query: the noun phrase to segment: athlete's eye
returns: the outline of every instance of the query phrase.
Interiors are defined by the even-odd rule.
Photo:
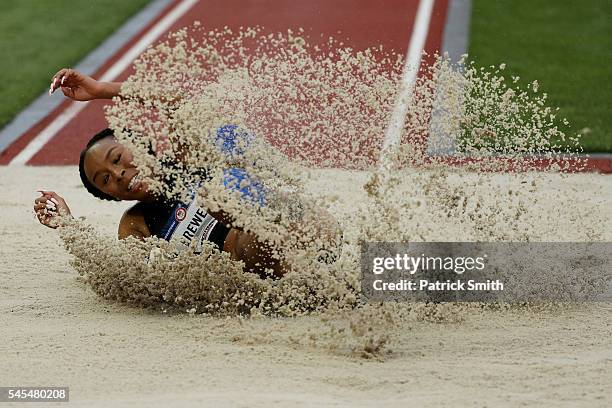
[[[120,160],[121,156],[121,154],[119,154],[116,158],[113,163],[116,164],[118,164]]]
[[[108,174],[104,177],[103,182],[105,186],[108,182],[109,180],[109,176]]]

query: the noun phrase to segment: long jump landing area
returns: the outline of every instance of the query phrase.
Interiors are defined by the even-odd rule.
[[[103,81],[123,81],[132,73],[132,62],[149,46],[165,38],[168,33],[193,24],[197,20],[205,27],[212,29],[227,27],[236,31],[239,27],[260,26],[271,32],[302,28],[310,33],[339,39],[352,48],[360,50],[379,45],[406,54],[407,67],[419,67],[422,51],[429,53],[449,51],[456,56],[462,50],[449,49],[449,41],[464,47],[467,30],[469,14],[457,9],[457,4],[470,3],[458,0],[310,0],[304,3],[291,0],[157,0],[142,13],[131,20],[140,20],[138,29],[127,30],[128,34],[122,36],[120,46],[105,52],[104,44],[94,52],[103,56],[87,74]],[[0,165],[74,165],[78,163],[79,153],[92,135],[106,127],[103,107],[111,101],[74,102],[63,98],[60,91],[50,98],[60,98],[36,115],[28,115],[28,108],[17,118],[18,124],[9,124],[0,134]],[[607,157],[590,157],[588,169],[607,173],[612,172],[612,160]],[[405,82],[414,81],[416,68],[403,73]],[[63,67],[50,67],[49,77],[58,69]]]

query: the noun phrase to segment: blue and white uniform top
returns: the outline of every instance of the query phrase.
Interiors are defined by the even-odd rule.
[[[179,249],[185,249],[193,246],[195,252],[200,254],[205,241],[209,241],[215,244],[222,250],[225,239],[230,229],[196,204],[195,192],[192,192],[188,203],[163,199],[150,203],[141,202],[137,204],[143,215],[151,234],[168,241],[174,242]],[[244,169],[238,168],[224,169],[223,182],[225,188],[239,192],[241,199],[263,206],[265,205],[265,190],[263,184],[250,175]],[[244,148],[252,138],[251,134],[234,125],[226,125],[217,129],[216,141],[219,148],[230,157],[244,154]],[[236,139],[241,138],[247,142],[240,145]]]

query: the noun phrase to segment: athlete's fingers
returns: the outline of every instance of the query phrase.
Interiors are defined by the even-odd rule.
[[[59,78],[58,88],[60,86],[68,85],[67,81],[73,76],[74,72],[73,70],[69,69],[67,69]]]
[[[36,198],[35,201],[36,202],[52,201],[53,202],[57,205],[57,201],[52,195],[48,194],[44,194],[40,193],[42,194],[41,196]]]
[[[51,82],[49,92],[50,95],[56,90],[59,85],[61,81],[61,79],[64,75],[66,73],[67,69],[64,68],[59,71],[51,78]]]
[[[50,95],[54,92],[57,82],[58,79],[55,75],[53,78],[52,76],[51,83],[49,89],[49,95]]]
[[[51,196],[51,200],[53,201],[54,200],[56,204],[61,205],[67,206],[67,205],[64,199],[55,193]]]
[[[43,217],[39,219],[39,220],[41,224],[53,229],[57,228],[57,225],[53,223],[53,218],[48,216],[43,216]]]
[[[61,88],[63,95],[69,98],[75,98],[75,94],[73,89],[68,87],[62,86]]]
[[[57,213],[57,208],[51,203],[49,202],[45,204],[41,203],[37,204],[33,207],[34,212],[39,213],[45,214],[52,213]]]
[[[41,190],[37,190],[38,193],[39,191],[42,195],[41,199],[43,197],[56,203],[57,204],[60,202],[64,202],[65,204],[65,200],[55,192],[53,191]]]
[[[46,224],[48,217],[47,215],[41,212],[39,212],[35,214],[40,223],[45,224]]]
[[[52,81],[56,78],[61,78],[68,70],[68,68],[61,68],[57,73],[52,76]]]
[[[70,210],[67,204],[63,198],[53,191],[39,190],[44,197],[49,200],[49,202],[53,204],[53,209],[49,208],[48,209],[61,215],[70,215]]]
[[[59,80],[68,73],[70,69],[68,68],[63,68],[57,72],[53,77],[53,79],[57,79]]]
[[[35,200],[36,203],[44,203],[53,207],[56,208],[61,205],[66,206],[65,200],[55,193],[54,192],[44,191],[40,191],[43,195]]]
[[[71,79],[77,76],[77,72],[69,68],[64,68],[57,72],[52,78],[49,93],[51,94],[57,89],[65,85],[69,85]]]
[[[36,212],[35,214],[38,220],[41,224],[45,224],[47,218],[45,214],[44,213],[39,211],[40,212]]]
[[[60,204],[66,206],[66,203],[64,199],[56,193],[55,192],[51,192],[51,194],[49,194],[49,198],[50,200],[54,200],[56,204]]]
[[[34,211],[38,211],[57,212],[59,211],[57,206],[53,203],[49,201],[50,202],[43,203],[39,203],[33,206]]]
[[[35,215],[38,220],[41,224],[54,229],[58,226],[54,220],[56,219],[56,213],[55,211],[51,211],[47,209],[43,209],[35,212]]]
[[[76,87],[80,86],[85,78],[82,74],[75,70],[69,68],[64,72],[62,76],[59,76],[58,87],[62,86],[71,87]]]
[[[39,197],[35,200],[35,203],[45,203],[51,199],[51,196],[47,195],[43,195]]]

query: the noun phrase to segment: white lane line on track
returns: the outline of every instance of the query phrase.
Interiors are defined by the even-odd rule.
[[[155,40],[166,31],[199,0],[183,0],[154,26],[135,44],[98,79],[104,82],[113,80],[131,64],[133,60],[145,50]],[[24,165],[51,139],[88,104],[80,102],[72,102],[70,106],[59,115],[33,139],[30,142],[21,152],[12,159],[9,165]]]
[[[429,25],[433,9],[434,0],[420,0],[411,36],[405,65],[403,71],[399,94],[394,107],[389,125],[387,127],[379,161],[381,167],[384,165],[383,158],[385,151],[390,147],[399,143],[404,125],[408,107],[411,102],[413,89],[420,66],[422,54],[429,30]]]

